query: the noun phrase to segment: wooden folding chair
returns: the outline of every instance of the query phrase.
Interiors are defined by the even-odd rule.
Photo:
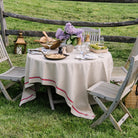
[[[87,27],[83,27],[80,29],[84,30],[85,38],[86,39],[88,35],[89,37],[89,38],[92,44],[93,43],[99,43],[100,41],[101,30],[99,29],[95,29]]]
[[[21,83],[21,81],[25,75],[25,68],[21,67],[17,67],[13,66],[13,65],[9,57],[5,47],[2,39],[0,35],[0,63],[5,62],[3,61],[7,62],[6,61],[9,63],[10,67],[10,69],[5,72],[1,74],[0,75],[0,88],[2,92],[6,98],[8,100],[13,101],[17,99],[21,94],[21,93],[14,98],[12,99],[8,93],[6,89],[7,89],[11,86],[16,82],[18,82],[23,89],[22,81]],[[12,81],[12,82],[5,86],[4,85],[1,80],[8,80]]]
[[[99,82],[87,89],[88,93],[93,96],[94,99],[100,107],[103,110],[104,114],[92,124],[92,127],[94,127],[102,123],[105,119],[110,118],[110,120],[114,126],[117,130],[121,131],[121,126],[125,120],[129,117],[132,118],[132,116],[128,110],[123,103],[122,100],[131,90],[133,86],[138,79],[138,54],[136,57],[132,57],[130,61],[130,66],[126,77],[124,81],[121,86],[119,86],[115,84],[110,83],[102,81]],[[117,122],[114,117],[113,117],[111,113],[116,109],[119,104],[125,113],[125,115]],[[112,102],[109,108],[107,108],[101,100],[102,99]]]
[[[130,58],[133,56],[134,56],[138,55],[138,36],[137,38],[133,48],[132,49],[130,54],[127,60],[127,61],[124,66],[120,67],[113,67],[113,69],[111,77],[111,81],[115,83],[119,83],[118,84],[123,82],[126,76],[128,67],[130,62]]]

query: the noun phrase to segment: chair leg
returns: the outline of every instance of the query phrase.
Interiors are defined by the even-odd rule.
[[[113,114],[110,114],[110,118],[109,116],[111,122],[115,128],[116,129],[120,131],[122,131],[121,127],[118,125],[118,123],[112,115]]]
[[[121,100],[119,104],[120,105],[122,109],[126,114],[127,112],[131,119],[132,118],[133,118],[131,114],[124,104],[123,103]]]
[[[94,127],[102,123],[108,116],[106,116],[107,111],[108,109],[106,107],[98,97],[94,96],[93,97],[100,107],[104,112],[105,113],[90,126]],[[112,115],[111,113],[109,116],[109,118],[110,120],[113,125],[117,130],[122,131],[121,127],[120,127],[115,119]]]
[[[105,118],[107,110],[107,109],[100,99],[96,96],[93,96],[94,100],[97,102],[100,107],[104,112],[103,116],[102,114],[100,118],[99,116],[99,119],[98,119],[90,126],[94,127],[102,123],[107,117]]]
[[[7,91],[1,81],[0,82],[0,87],[2,92],[6,98],[7,100],[12,101],[13,101],[9,95]]]
[[[19,93],[14,99],[13,97],[13,101],[16,101],[20,96],[21,98],[22,93],[23,92]],[[18,83],[19,83],[21,89],[23,89],[23,84],[20,80]]]
[[[54,110],[55,110],[54,106],[53,97],[52,99],[52,94],[50,86],[47,87],[47,88],[49,100],[51,109]]]
[[[105,113],[99,117],[94,123],[92,123],[91,127],[93,128],[97,126],[98,125],[100,125],[103,121],[103,119],[105,115]]]
[[[22,93],[19,93],[14,99],[13,97],[13,101],[16,101],[20,96],[21,98]]]
[[[20,81],[18,81],[19,84],[21,89],[23,89],[23,83]]]
[[[5,89],[7,89],[14,85],[16,82],[12,82],[8,83],[5,87]]]

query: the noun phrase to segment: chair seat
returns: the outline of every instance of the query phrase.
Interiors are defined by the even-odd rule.
[[[123,82],[126,76],[127,72],[127,70],[123,67],[114,67],[112,72],[111,79],[110,80],[114,82]]]
[[[88,93],[92,95],[97,96],[106,100],[110,101],[114,101],[115,97],[116,98],[118,91],[120,87],[121,86],[118,86],[114,84],[102,81],[99,82],[87,89]]]
[[[11,68],[7,71],[1,74],[0,75],[0,79],[7,80],[17,81],[21,81],[21,80],[25,75],[25,68],[21,67],[13,67]]]

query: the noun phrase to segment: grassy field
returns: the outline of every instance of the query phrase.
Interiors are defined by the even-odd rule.
[[[45,92],[46,91],[43,85],[37,94],[37,98],[33,101],[27,103],[20,107],[19,106],[20,99],[15,102],[8,102],[0,92],[0,138],[14,138],[18,137],[23,138],[31,138],[29,137],[38,138],[54,137],[65,138],[79,138],[90,138],[88,137],[97,138],[110,138],[114,137],[121,138],[136,138],[138,134],[138,109],[129,109],[134,118],[132,119],[128,119],[122,126],[123,132],[119,132],[115,130],[109,120],[107,120],[101,125],[93,129],[89,125],[94,121],[81,118],[77,118],[70,113],[70,108],[65,104],[60,104],[56,105],[56,110],[52,111],[50,108],[47,95]],[[102,22],[113,22],[135,20],[138,16],[138,4],[124,3],[105,3],[83,2],[75,2],[59,0],[21,0],[4,0],[4,7],[6,12],[10,12],[24,15],[28,16],[41,18],[58,20],[79,21]],[[63,28],[65,26],[35,23],[11,18],[6,18],[7,24],[7,29],[24,30],[55,31],[59,28]],[[114,64],[119,66],[124,64],[132,48],[133,44],[121,43],[117,43],[105,42],[109,49],[112,54],[114,60]],[[102,35],[111,35],[130,36],[134,37],[138,36],[138,25],[131,26],[110,28],[101,28]],[[14,43],[13,42],[17,36],[9,36],[9,44],[10,44],[7,48],[10,57],[14,65],[19,66],[25,66],[26,54],[22,55],[17,55],[13,54]],[[24,37],[27,42],[27,48],[34,48],[41,46],[33,41],[40,38],[34,38]],[[17,86],[19,85],[14,85],[8,90],[11,94],[21,90]],[[98,106],[94,105],[92,107],[96,115],[96,118],[102,113]],[[115,119],[124,112],[119,109],[114,112]],[[8,66],[4,64],[0,65],[0,72],[3,72]],[[57,94],[55,97],[58,98]]]
[[[135,3],[131,4],[109,3],[105,3],[83,2],[76,2],[66,1],[60,0],[62,1],[50,0],[41,0],[41,2],[38,0],[34,0],[32,3],[32,0],[28,1],[28,0],[21,1],[13,0],[7,1],[9,0],[4,0],[4,5],[6,13],[7,12],[11,12],[23,15],[47,19],[61,20],[74,21],[80,21],[101,22],[113,22],[124,21],[135,20],[138,16],[138,12],[137,8],[138,4]],[[63,28],[64,26],[57,25],[43,24],[32,22],[16,19],[12,18],[8,18],[6,19],[7,23],[7,28],[9,29],[22,30],[36,30],[43,31],[41,30],[50,31],[56,31],[58,27],[59,28]],[[113,56],[114,60],[114,64],[118,66],[124,64],[126,61],[128,54],[132,48],[133,44],[121,43],[111,43],[107,42],[106,44],[109,48]],[[132,25],[134,26],[116,27],[107,27],[101,28],[101,34],[104,35],[108,35],[127,36],[136,37],[138,34],[138,25]],[[28,44],[28,48],[32,47],[37,47],[40,46],[33,42],[35,41],[34,40],[38,38],[30,38],[26,37],[25,41],[26,40]],[[9,37],[10,41],[10,47],[12,53],[13,51],[13,42],[16,38],[16,36],[11,36]]]

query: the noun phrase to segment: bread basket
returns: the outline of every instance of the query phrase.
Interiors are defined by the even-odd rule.
[[[51,49],[55,49],[60,46],[60,45],[62,41],[60,40],[56,40],[48,36],[46,32],[44,30],[43,32],[44,36],[39,39],[41,40],[34,40],[35,42],[39,42],[41,45],[47,49],[49,49],[48,44],[53,45],[49,48]]]
[[[60,46],[60,45],[62,41],[60,40],[54,40],[56,41],[49,42],[52,46],[51,45],[50,49],[55,49]],[[40,42],[41,45],[47,49],[49,49],[48,44],[47,42],[44,43]]]

